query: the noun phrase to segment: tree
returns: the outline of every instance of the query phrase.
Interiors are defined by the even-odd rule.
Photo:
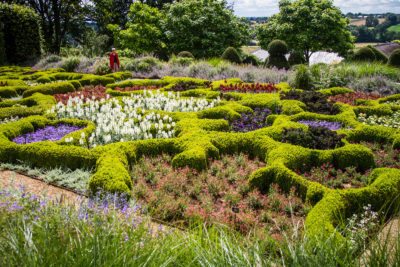
[[[280,12],[270,18],[268,22],[258,28],[258,37],[261,47],[266,49],[269,42],[275,39],[280,39],[285,41],[292,50],[302,52],[307,62],[309,62],[311,56],[314,52],[322,50],[336,52],[342,55],[346,55],[349,50],[353,48],[354,38],[348,28],[349,24],[349,20],[343,16],[340,10],[333,6],[332,0],[298,0],[294,1],[286,0],[281,0],[279,4]]]
[[[379,23],[379,22],[378,18],[373,15],[369,15],[366,19],[366,23],[365,26],[368,27],[374,27],[378,25]]]
[[[2,2],[12,3],[25,5],[30,7],[41,17],[41,25],[43,33],[43,37],[45,42],[46,50],[52,53],[59,53],[61,45],[68,33],[72,32],[71,29],[75,28],[79,28],[78,23],[81,27],[84,23],[84,15],[82,1],[80,0],[7,0]]]
[[[162,14],[158,9],[139,2],[136,2],[131,5],[128,15],[128,21],[125,27],[125,30],[119,30],[117,26],[109,27],[114,29],[115,38],[122,48],[128,48],[138,54],[143,53],[157,52],[166,47],[162,40],[163,38],[163,33],[161,29],[161,24]]]
[[[227,4],[226,0],[181,0],[165,7],[165,18],[163,21],[163,30],[166,34],[167,42],[170,52],[175,53],[182,51],[191,51],[196,58],[219,56],[224,52],[225,48],[230,47],[238,48],[247,43],[249,39],[249,28],[244,19],[240,19],[234,15],[233,11]]]

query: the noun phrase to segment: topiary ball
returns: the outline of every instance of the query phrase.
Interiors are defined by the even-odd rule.
[[[375,56],[377,62],[378,61],[383,63],[387,63],[388,59],[388,57],[382,52],[375,47],[369,45],[368,47],[372,50]]]
[[[306,61],[303,54],[299,52],[295,51],[293,51],[290,55],[288,60],[291,67],[292,66],[296,65],[305,64],[306,62]]]
[[[371,62],[376,60],[376,57],[372,49],[368,47],[365,47],[361,48],[354,53],[354,55],[353,59],[356,61],[367,61]]]
[[[400,49],[397,49],[393,51],[389,58],[388,64],[392,66],[399,67],[400,67]]]
[[[194,60],[194,57],[192,53],[188,51],[183,51],[179,53],[178,53],[177,57],[186,58],[193,58]]]
[[[233,63],[237,63],[238,64],[242,62],[242,61],[238,52],[234,47],[228,47],[224,52],[221,57],[223,59]]]
[[[275,56],[271,55],[267,58],[265,66],[269,68],[285,69],[289,69],[290,67],[289,63],[284,55]]]
[[[258,66],[260,64],[260,60],[254,55],[250,54],[245,54],[247,55],[244,55],[242,63],[247,64],[253,65],[254,66]]]
[[[274,40],[270,42],[267,49],[268,53],[272,56],[283,56],[287,54],[288,52],[288,47],[286,43],[284,41],[280,40]]]

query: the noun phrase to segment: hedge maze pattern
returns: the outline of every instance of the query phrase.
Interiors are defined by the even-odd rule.
[[[362,171],[375,166],[373,154],[369,148],[352,142],[366,141],[392,144],[393,148],[400,148],[400,130],[381,126],[367,126],[357,121],[357,114],[361,113],[383,115],[388,115],[400,110],[400,106],[386,104],[387,102],[400,99],[400,94],[376,100],[367,100],[364,106],[352,106],[338,103],[340,111],[337,115],[324,115],[305,111],[305,104],[296,100],[280,100],[279,93],[258,94],[226,93],[220,105],[209,109],[197,112],[156,112],[162,115],[170,115],[176,122],[176,137],[169,139],[154,139],[114,143],[89,149],[64,141],[71,136],[78,140],[83,131],[87,137],[96,129],[92,122],[73,119],[56,120],[54,116],[46,112],[56,103],[53,94],[74,91],[85,85],[107,85],[107,93],[116,98],[141,92],[121,92],[114,88],[139,85],[162,85],[161,91],[168,91],[178,84],[189,83],[195,88],[179,92],[184,97],[202,97],[208,99],[215,99],[221,96],[218,88],[223,84],[241,83],[239,79],[210,82],[198,79],[166,77],[160,80],[124,80],[131,77],[129,73],[118,73],[102,76],[86,74],[68,73],[61,70],[33,71],[28,68],[17,68],[5,67],[1,69],[0,81],[7,86],[0,87],[0,95],[3,100],[0,104],[0,119],[18,116],[23,118],[18,121],[0,124],[0,162],[23,161],[37,167],[46,167],[50,168],[60,166],[72,169],[83,168],[96,168],[89,182],[90,191],[94,192],[100,189],[105,191],[129,194],[133,186],[129,171],[140,157],[168,153],[174,156],[171,164],[177,168],[187,166],[199,170],[207,168],[209,160],[217,159],[223,154],[232,154],[240,152],[265,160],[267,166],[254,172],[249,179],[249,184],[265,192],[272,183],[279,184],[282,190],[289,191],[291,187],[295,187],[300,197],[314,205],[306,219],[306,229],[308,234],[316,236],[333,234],[338,216],[347,216],[360,210],[364,206],[370,203],[375,210],[385,209],[389,213],[392,208],[400,205],[400,170],[385,168],[374,169],[370,176],[368,185],[362,188],[337,190],[330,189],[318,183],[310,181],[294,172],[300,169],[308,170],[323,163],[329,162],[337,168],[353,166]],[[301,120],[323,120],[342,123],[343,127],[337,132],[344,135],[344,146],[331,150],[315,150],[280,142],[282,133],[285,128],[301,128],[307,131],[307,126],[296,122]],[[55,125],[60,123],[67,123],[85,128],[68,135],[56,142],[47,141],[23,145],[19,145],[11,141],[15,137],[48,125]],[[240,113],[251,112],[253,108],[280,109],[280,114],[270,115],[267,119],[270,126],[250,132],[244,133],[229,132],[229,122],[240,117]],[[320,90],[322,94],[333,95],[350,92],[350,89],[341,88]],[[282,92],[291,89],[285,83],[276,85]],[[23,95],[21,99],[11,100],[17,95]],[[338,239],[345,238],[337,232]]]

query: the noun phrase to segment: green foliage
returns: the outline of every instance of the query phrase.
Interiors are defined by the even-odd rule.
[[[303,54],[296,51],[292,51],[294,52],[291,52],[289,57],[288,60],[290,66],[298,65],[307,63],[306,62],[306,61]]]
[[[1,35],[3,36],[4,44],[3,48],[1,49],[3,58],[0,64],[4,64],[4,62],[15,64],[27,63],[27,62],[35,60],[41,56],[41,43],[40,20],[38,15],[31,9],[24,6],[16,5],[11,5],[0,3],[0,17]]]
[[[258,39],[262,48],[266,49],[271,41],[275,39],[285,40],[291,49],[302,52],[308,63],[312,53],[321,50],[330,50],[343,55],[353,47],[353,38],[348,28],[349,23],[348,19],[343,17],[341,10],[333,6],[333,2],[326,0],[321,1],[313,0],[298,0],[294,1],[284,1],[279,4],[280,12],[268,19],[267,23],[259,27],[257,31]]]
[[[288,69],[290,66],[285,56],[288,52],[288,48],[286,43],[284,41],[278,40],[272,40],[268,45],[267,49],[269,53],[269,56],[266,62],[266,66],[270,68],[274,67],[280,69]]]
[[[284,129],[282,136],[282,142],[288,143],[314,149],[333,149],[342,146],[343,144],[341,140],[344,136],[337,135],[337,133],[328,129],[324,127],[309,127],[308,131],[304,131],[303,129]]]
[[[163,41],[163,33],[161,26],[162,14],[158,9],[139,2],[134,2],[130,7],[128,14],[128,21],[123,31],[119,29],[118,25],[114,25],[112,28],[115,38],[122,48],[128,48],[138,54],[158,52],[166,47]]]
[[[91,177],[89,183],[89,187],[92,193],[102,190],[109,192],[129,195],[132,188],[132,182],[129,174],[127,169],[128,163],[126,157],[120,153],[110,151],[102,155],[97,161],[96,166],[97,166],[95,174]]]
[[[194,60],[194,57],[192,53],[187,51],[182,51],[178,53],[177,57],[186,58],[193,58]]]
[[[243,64],[249,64],[255,66],[259,66],[261,62],[260,61],[255,55],[250,54],[246,54],[242,56],[243,60],[242,61]]]
[[[275,56],[285,56],[288,52],[288,47],[286,43],[284,41],[276,39],[276,40],[271,41],[268,45],[267,50],[270,55]]]
[[[221,57],[223,59],[233,63],[237,63],[237,64],[241,63],[241,58],[237,50],[233,47],[228,47],[224,52]]]
[[[82,48],[82,53],[86,56],[92,58],[92,57],[101,56],[105,53],[107,49],[107,45],[109,41],[109,37],[106,35],[96,33],[96,31],[95,30],[90,28],[85,33]]]
[[[377,62],[378,61],[383,63],[387,63],[388,59],[388,57],[382,52],[375,47],[373,46],[368,46],[373,52],[375,56]]]
[[[209,0],[211,1],[199,0],[188,0],[186,1],[177,1],[165,8],[165,15],[163,31],[166,33],[166,38],[170,52],[175,53],[182,51],[190,51],[197,58],[208,58],[221,55],[227,46],[238,48],[245,44],[249,38],[249,30],[248,25],[244,19],[239,19],[228,6],[227,1]]]
[[[75,70],[79,65],[81,60],[80,61],[80,57],[70,57],[63,59],[61,66],[61,68],[62,68],[68,72],[71,72]]]
[[[161,64],[161,63],[157,58],[149,56],[146,57],[136,58],[132,60],[127,62],[123,68],[126,70],[138,72],[149,72],[153,70],[154,69],[160,68]]]
[[[296,67],[295,86],[296,88],[306,90],[311,90],[312,88],[312,79],[311,74],[308,67],[305,65],[300,65]]]
[[[367,47],[363,47],[359,49],[354,53],[353,60],[360,61],[367,61],[371,62],[376,60],[376,58],[375,54],[371,48]]]
[[[59,83],[46,84],[42,85],[34,86],[27,90],[23,92],[23,97],[25,98],[31,96],[36,93],[39,93],[47,95],[51,95],[63,93],[71,92],[75,91],[75,87],[69,82],[57,82]]]
[[[388,63],[390,65],[396,67],[400,67],[400,49],[395,49],[397,50],[394,50],[390,56]]]

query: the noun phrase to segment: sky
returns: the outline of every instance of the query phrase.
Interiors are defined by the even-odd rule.
[[[356,13],[360,12],[365,13],[385,13],[387,12],[400,13],[400,0],[358,0],[354,1],[350,0],[334,0],[334,4],[341,9],[344,13],[351,12]],[[232,0],[229,2],[234,2],[234,8],[235,12],[238,16],[242,16],[249,17],[253,16],[257,17],[262,16],[269,16],[273,14],[278,12],[278,0]]]

